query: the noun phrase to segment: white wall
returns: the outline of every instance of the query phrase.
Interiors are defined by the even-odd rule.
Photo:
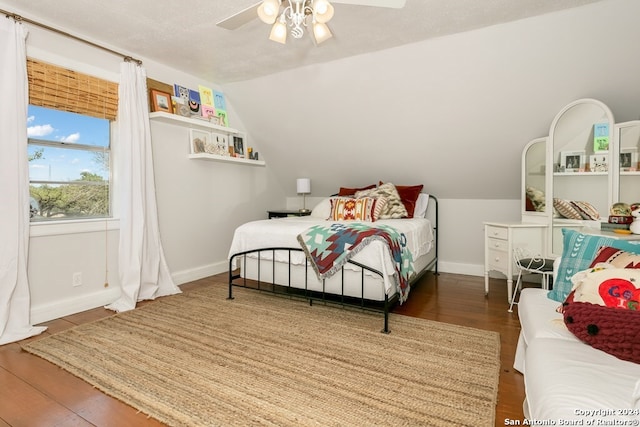
[[[288,195],[295,194],[295,177],[304,176],[312,178],[313,194],[331,194],[340,186],[358,186],[381,180],[403,185],[425,184],[428,191],[444,199],[518,199],[520,195],[520,154],[528,141],[548,134],[551,122],[558,111],[569,102],[586,97],[598,98],[610,106],[618,122],[640,118],[640,56],[635,53],[635,44],[640,38],[640,3],[636,0],[609,0],[554,13],[280,73],[253,80],[225,85],[225,92],[265,152],[269,154]]]
[[[151,128],[160,229],[168,265],[176,283],[180,284],[227,270],[227,254],[233,230],[242,222],[266,217],[266,209],[280,207],[285,201],[283,186],[274,178],[273,168],[193,160],[189,160],[189,134],[186,128],[153,122]],[[119,296],[118,259],[118,223],[116,219],[107,221],[73,222],[62,225],[38,224],[31,227],[29,272],[32,306],[32,322],[37,323],[107,304]],[[118,82],[121,58],[35,27],[30,27],[28,42],[28,56]],[[200,83],[221,90],[214,82],[203,81],[180,70],[174,70],[145,59],[143,55],[123,51],[143,60],[148,77],[161,81],[195,87]],[[240,130],[247,130],[229,101],[228,106],[230,125]],[[72,287],[73,273],[82,273],[82,286]],[[252,142],[252,132],[247,131],[247,140],[266,158],[259,145]],[[113,156],[118,156],[117,141],[114,141]],[[117,188],[117,170],[114,183]]]
[[[440,199],[441,271],[482,274],[483,250],[482,221],[519,219],[520,153],[527,141],[546,134],[554,116],[566,103],[585,96],[599,98],[611,107],[618,121],[637,119],[640,113],[640,57],[627,47],[640,40],[640,27],[636,24],[640,3],[634,0],[611,0],[571,10],[310,67],[222,87],[229,105],[231,126],[248,131],[248,141],[268,164],[263,168],[188,159],[187,129],[153,122],[152,131],[160,227],[167,261],[177,284],[227,270],[227,253],[234,228],[245,221],[266,217],[266,210],[284,207],[295,194],[295,178],[311,177],[314,197],[329,195],[341,186],[358,186],[383,180],[408,185],[420,183]],[[95,225],[97,231],[52,235],[40,229],[32,235],[29,268],[33,306],[31,319],[36,323],[104,304],[117,297],[117,221]],[[28,41],[30,55],[99,76],[117,79],[120,59],[34,27]],[[143,53],[124,52],[143,59],[150,78],[189,86],[214,84],[146,60]],[[72,273],[82,272],[84,285],[72,288]]]

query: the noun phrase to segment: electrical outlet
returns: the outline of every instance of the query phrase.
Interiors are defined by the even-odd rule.
[[[77,272],[73,274],[72,281],[72,286],[76,287],[82,285],[82,274],[81,272]]]

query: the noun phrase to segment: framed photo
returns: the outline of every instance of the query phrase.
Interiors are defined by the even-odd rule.
[[[638,152],[636,147],[632,148],[622,148],[620,154],[620,169],[623,171],[638,171]]]
[[[163,92],[155,89],[151,89],[151,109],[153,112],[160,111],[170,113],[172,114],[173,112],[171,97],[170,93]]]
[[[595,153],[597,154],[590,155],[590,164],[589,162],[591,172],[608,172],[609,167],[608,162],[609,157],[608,152]]]
[[[242,134],[234,134],[236,135],[231,135],[231,139],[234,151],[235,158],[236,157],[244,158],[245,157],[245,153],[244,148],[246,141],[246,137]]]
[[[192,154],[202,153],[206,153],[209,148],[210,151],[211,143],[211,133],[203,131],[194,129],[190,129],[190,148]]]
[[[585,151],[583,150],[581,151],[564,151],[560,153],[560,171],[563,171],[563,167],[565,172],[584,172],[586,167],[585,160]]]
[[[211,140],[212,150],[211,154],[214,154],[222,156],[230,156],[229,147],[229,142],[227,134],[221,134],[213,132],[211,136]]]

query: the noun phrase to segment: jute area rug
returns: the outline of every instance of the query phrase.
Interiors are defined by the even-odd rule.
[[[160,299],[135,310],[119,314],[25,344],[24,349],[54,363],[105,392],[158,420],[171,426],[236,426],[259,425],[286,426],[493,426],[499,378],[499,333],[391,314],[390,320],[391,334],[381,334],[382,315],[293,300],[244,289],[234,289],[235,300],[226,300],[226,286],[214,286]]]

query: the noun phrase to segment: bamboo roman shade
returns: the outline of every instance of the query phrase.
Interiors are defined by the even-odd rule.
[[[118,85],[119,84],[57,66],[30,59],[27,59],[27,66],[29,89],[29,104],[111,120],[115,120],[117,114],[118,100]]]

